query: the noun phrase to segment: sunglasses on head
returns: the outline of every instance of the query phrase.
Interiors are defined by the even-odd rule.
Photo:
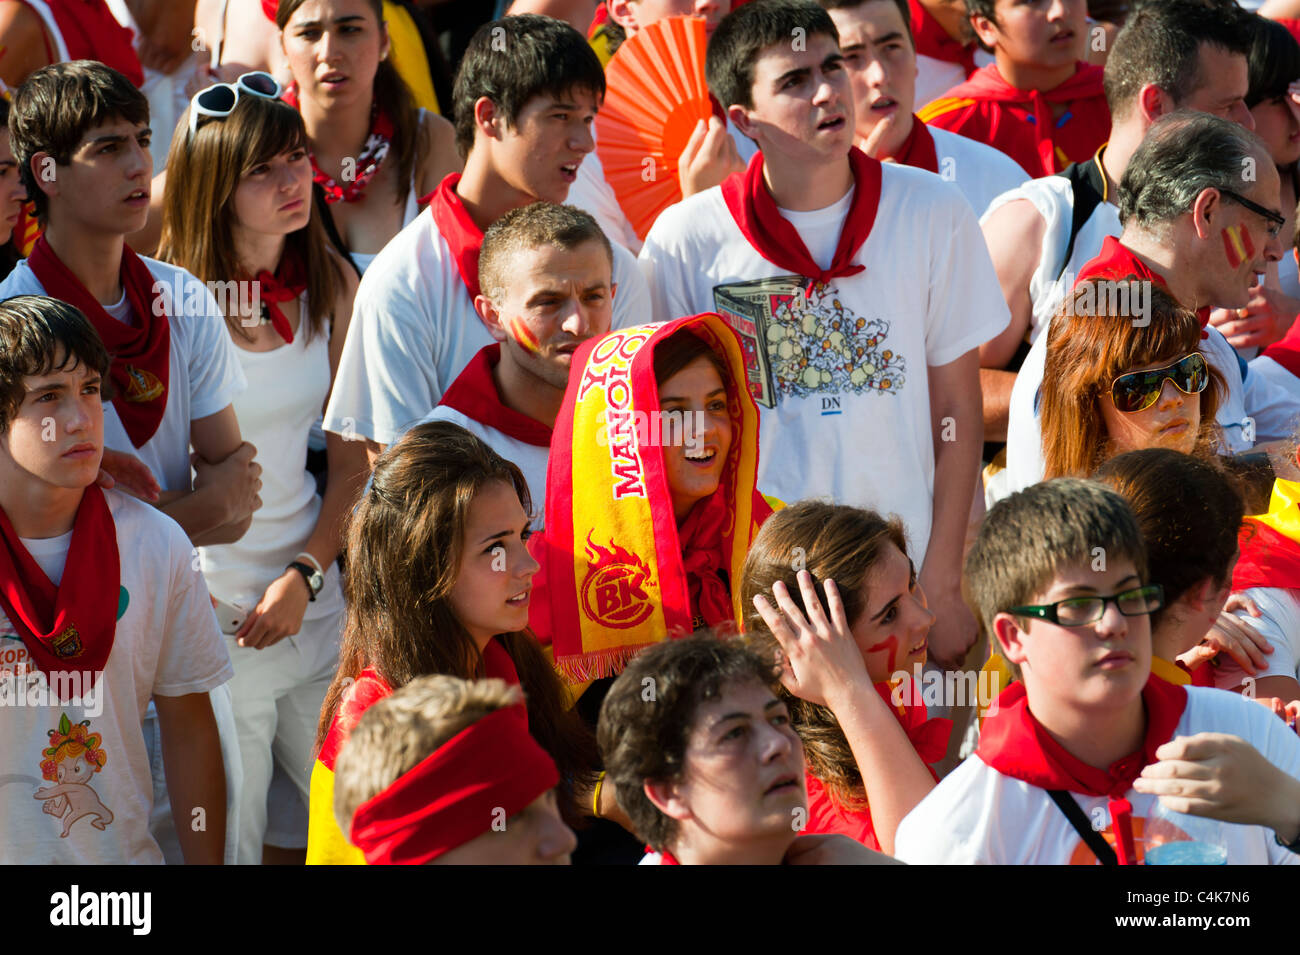
[[[1157,369],[1123,374],[1114,379],[1110,391],[1112,401],[1117,410],[1123,413],[1134,413],[1142,411],[1156,403],[1162,391],[1165,380],[1172,381],[1179,390],[1188,395],[1199,395],[1208,385],[1210,376],[1206,359],[1198,352],[1192,352],[1174,363]]]
[[[195,134],[199,117],[204,116],[223,118],[232,114],[242,92],[268,99],[278,99],[282,92],[281,86],[271,74],[263,71],[254,71],[243,74],[233,83],[221,83],[210,86],[196,93],[190,104],[189,125],[189,138]]]

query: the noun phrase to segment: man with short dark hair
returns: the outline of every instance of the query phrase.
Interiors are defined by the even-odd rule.
[[[1102,69],[1082,60],[1087,35],[1086,0],[1053,0],[1049,3],[1023,3],[1016,0],[966,0],[970,21],[981,46],[993,52],[995,61],[924,108],[918,115],[926,123],[993,145],[1019,163],[1029,175],[1049,175],[1092,155],[1104,141],[1110,118],[1102,87]]]
[[[428,208],[383,249],[362,281],[325,418],[325,429],[348,437],[367,439],[371,459],[435,406],[458,375],[492,338],[474,308],[479,289],[478,257],[485,230],[504,213],[535,201],[564,202],[583,159],[594,148],[590,128],[605,91],[604,71],[584,37],[565,23],[530,14],[488,22],[475,34],[460,65],[455,86],[456,137],[466,161],[464,172],[447,176],[433,195]],[[612,279],[622,290],[612,314],[614,328],[644,323],[650,306],[644,284],[627,249],[614,246]]]
[[[1111,114],[1109,141],[1093,156],[1052,175],[1033,180],[998,198],[980,222],[1012,317],[1006,330],[981,348],[986,440],[1005,439],[1009,401],[1017,370],[1073,284],[1081,267],[1099,252],[1104,238],[1121,234],[1117,187],[1129,160],[1153,122],[1178,108],[1210,113],[1254,128],[1244,101],[1248,88],[1247,54],[1251,41],[1250,21],[1245,14],[1214,10],[1199,0],[1162,0],[1134,12],[1116,39],[1105,66],[1105,88]]]

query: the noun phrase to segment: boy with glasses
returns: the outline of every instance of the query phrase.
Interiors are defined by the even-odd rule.
[[[1262,706],[1216,689],[1175,686],[1151,675],[1152,642],[1149,614],[1162,606],[1162,589],[1146,579],[1146,550],[1134,515],[1120,495],[1090,481],[1059,479],[1035,485],[992,508],[965,563],[965,591],[985,633],[995,637],[1003,655],[1018,668],[1018,681],[1000,695],[997,711],[984,720],[978,750],[924,799],[897,829],[896,853],[907,862],[1014,864],[1140,864],[1148,851],[1165,842],[1196,841],[1224,850],[1229,864],[1289,864],[1300,860],[1261,825],[1230,825],[1156,807],[1156,797],[1135,791],[1133,783],[1169,740],[1211,730],[1242,737],[1287,775],[1300,779],[1300,739]]]

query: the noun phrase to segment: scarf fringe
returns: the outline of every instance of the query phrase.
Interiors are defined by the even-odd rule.
[[[555,669],[571,684],[580,684],[607,677],[618,676],[634,656],[656,643],[649,643],[632,646],[620,646],[587,653],[556,658],[554,662]]]

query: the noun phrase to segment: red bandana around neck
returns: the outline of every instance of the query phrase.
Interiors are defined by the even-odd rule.
[[[112,358],[110,377],[116,391],[113,405],[134,447],[140,448],[156,433],[166,409],[170,361],[169,300],[160,294],[152,274],[142,260],[127,245],[123,246],[119,277],[133,310],[137,324],[130,326],[113,318],[57,256],[43,234],[33,248],[28,264],[47,295],[73,305],[85,314],[95,328]]]
[[[727,502],[724,490],[720,487],[707,501],[697,502],[678,529],[678,535],[682,550],[683,569],[686,574],[688,591],[693,614],[702,618],[704,626],[714,627],[734,621],[731,597],[720,576],[724,566],[724,553],[723,542],[728,516]]]
[[[975,71],[975,43],[964,44],[952,38],[944,28],[918,0],[908,0],[912,34],[916,54],[947,62],[960,64],[968,77]]]
[[[864,266],[851,263],[871,232],[879,204],[882,177],[881,164],[855,147],[851,147],[849,157],[855,185],[851,207],[844,221],[836,250],[830,267],[823,270],[813,260],[797,230],[783,217],[764,181],[762,153],[755,153],[743,174],[735,173],[721,184],[722,195],[738,227],[755,250],[765,259],[783,269],[810,279],[807,294],[811,295],[814,285],[827,283],[833,278],[858,274],[864,270]]]
[[[273,328],[287,344],[294,342],[294,335],[287,318],[279,307],[279,303],[291,301],[302,295],[307,285],[306,273],[300,260],[295,254],[285,252],[275,274],[262,269],[254,278],[258,285],[258,292],[264,313],[269,316]],[[303,313],[299,321],[308,317]]]
[[[1063,790],[1088,796],[1107,798],[1121,864],[1135,864],[1131,843],[1131,806],[1125,796],[1144,767],[1156,761],[1155,751],[1172,737],[1187,703],[1186,690],[1151,675],[1141,693],[1147,722],[1142,747],[1104,769],[1092,767],[1073,756],[1046,731],[1030,711],[1024,685],[1017,681],[999,695],[996,712],[991,711],[982,726],[976,754],[992,769],[1045,790]]]
[[[109,506],[99,486],[86,487],[75,518],[61,585],[56,588],[22,543],[5,513],[0,509],[0,606],[26,647],[33,663],[49,678],[54,672],[72,669],[90,673],[90,687],[98,681],[113,647],[120,594],[120,567],[115,525]],[[51,692],[63,687],[63,682],[49,679]]]
[[[484,235],[474,222],[456,192],[456,188],[461,178],[461,173],[452,173],[447,175],[433,192],[420,201],[429,205],[435,224],[449,246],[461,278],[472,300],[480,294],[478,275],[478,258]]]
[[[1085,280],[1092,279],[1120,280],[1133,278],[1154,283],[1168,292],[1168,287],[1163,277],[1155,272],[1127,247],[1122,244],[1118,237],[1109,236],[1104,239],[1100,253],[1083,265],[1075,283],[1075,287]],[[1207,307],[1194,312],[1202,329],[1201,340],[1208,338],[1207,326],[1211,309]]]
[[[913,114],[912,129],[896,154],[885,158],[909,166],[926,170],[935,174],[939,173],[936,149],[933,136],[927,125]]]
[[[1003,77],[994,64],[990,64],[977,71],[964,83],[945,93],[945,98],[958,99],[967,98],[1019,106],[1034,113],[1033,134],[1037,152],[1045,170],[1057,170],[1058,164],[1053,134],[1058,122],[1052,115],[1052,104],[1063,104],[1104,96],[1102,67],[1080,62],[1071,77],[1049,90],[1024,90],[1013,86]]]
[[[425,864],[489,831],[499,809],[504,809],[506,818],[513,817],[557,784],[560,777],[552,759],[533,739],[516,711],[523,708],[518,705],[494,711],[457,734],[376,796],[359,806],[354,814],[349,840],[364,852],[368,864]]]
[[[355,158],[354,176],[341,185],[321,170],[313,153],[308,150],[315,183],[321,186],[327,203],[332,204],[339,202],[352,203],[363,198],[366,187],[379,170],[390,151],[394,127],[391,119],[375,100],[372,104],[370,129],[359,156]],[[296,109],[300,109],[296,86],[291,84],[282,94],[282,99]]]
[[[507,436],[533,446],[549,447],[553,429],[503,404],[492,373],[500,359],[501,343],[493,343],[479,351],[443,395],[440,404],[456,410],[473,420],[496,429]]]

